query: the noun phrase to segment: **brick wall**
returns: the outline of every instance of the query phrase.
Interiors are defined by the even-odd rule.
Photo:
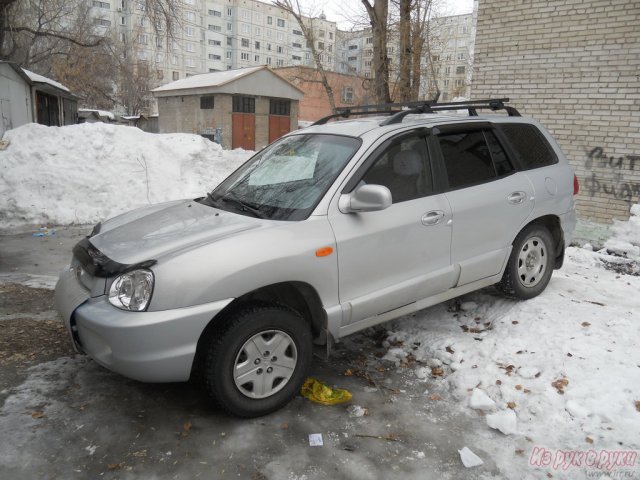
[[[512,103],[522,114],[536,118],[550,130],[569,159],[580,181],[581,189],[577,204],[580,218],[603,223],[628,218],[630,205],[640,202],[640,2],[632,0],[479,0],[472,92],[473,98],[510,97]]]

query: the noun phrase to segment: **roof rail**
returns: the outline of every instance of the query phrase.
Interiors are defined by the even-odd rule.
[[[502,98],[500,99],[491,99],[467,101],[443,103],[430,103],[426,101],[424,105],[414,108],[400,111],[380,123],[380,126],[401,123],[406,116],[411,114],[430,113],[435,113],[439,111],[445,111],[467,109],[469,116],[478,116],[477,109],[489,109],[493,111],[500,110],[505,110],[509,116],[520,116],[520,114],[514,107],[506,106],[504,103],[509,102],[509,98]]]
[[[509,98],[502,98],[500,99],[491,99],[467,101],[443,103],[436,103],[431,100],[365,105],[341,108],[337,108],[334,114],[329,115],[322,118],[313,123],[312,126],[325,124],[330,120],[336,118],[348,118],[353,116],[368,115],[378,115],[383,114],[391,116],[380,123],[381,126],[399,123],[409,114],[434,113],[441,111],[466,109],[470,116],[478,116],[477,109],[504,110],[511,116],[520,116],[520,113],[513,107],[504,105],[509,102]],[[408,108],[404,110],[398,110],[402,107]]]

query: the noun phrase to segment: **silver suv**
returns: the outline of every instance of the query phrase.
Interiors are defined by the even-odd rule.
[[[107,368],[131,378],[148,382],[175,382],[201,378],[213,400],[230,412],[243,418],[263,415],[284,406],[299,390],[309,368],[314,347],[330,348],[341,337],[492,284],[508,296],[528,300],[544,291],[554,269],[560,267],[575,224],[574,197],[578,189],[576,177],[555,141],[540,124],[522,117],[503,99],[451,104],[417,103],[407,109],[371,116],[371,109],[343,111],[335,116],[361,118],[330,122],[324,119],[310,127],[290,133],[256,154],[205,197],[143,207],[99,224],[74,249],[71,267],[62,273],[56,288],[56,301],[76,348]],[[478,116],[476,110],[484,108],[509,113]],[[441,110],[462,110],[469,113],[442,115]]]

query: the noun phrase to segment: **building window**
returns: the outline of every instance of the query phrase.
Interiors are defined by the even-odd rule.
[[[281,54],[284,53],[284,48],[281,46],[277,46],[277,53]]]
[[[255,36],[259,37],[260,35],[261,37],[261,28],[259,27],[255,27],[254,32]]]
[[[241,32],[244,34],[250,34],[250,27],[248,24],[242,23],[241,26]]]
[[[177,50],[179,49],[179,45],[178,45],[177,41],[173,40],[172,43],[172,50]]]
[[[248,61],[249,59],[249,53],[243,52],[241,54],[241,60]]]
[[[200,109],[214,109],[214,97],[213,95],[209,95],[207,96],[201,96],[200,99]]]
[[[445,74],[448,75],[449,75],[451,70],[450,67],[446,66],[448,67],[445,67]]]
[[[215,25],[209,25],[208,28],[208,30],[217,32],[221,32],[221,26]]]
[[[282,32],[278,32],[277,35],[277,40],[281,42],[285,41],[284,40],[284,34]]]
[[[250,19],[250,13],[248,10],[242,9],[240,10],[241,16],[241,18],[246,19]]]
[[[156,56],[156,63],[162,63],[164,59],[164,57],[162,53],[157,53]]]
[[[232,8],[228,8],[227,11],[227,16],[231,17],[233,12]]]
[[[367,37],[366,40],[366,44],[368,44],[368,45],[373,43],[373,38],[371,37]]]
[[[318,42],[318,49],[320,50],[324,50],[325,46],[324,42]]]
[[[110,9],[110,5],[108,2],[104,2],[95,0],[93,2],[93,6],[98,8],[109,9]]]
[[[255,48],[256,50],[260,50],[260,43],[259,41],[255,41]]]
[[[178,63],[178,56],[176,55],[172,55],[171,58],[171,62],[173,65],[177,65]]]
[[[139,35],[138,36],[138,43],[146,45],[148,42],[148,38],[146,34],[141,34]]]
[[[444,80],[443,84],[444,84],[445,87],[448,87],[449,85],[449,80]]]
[[[456,74],[464,74],[465,72],[465,66],[457,66],[456,69]]]
[[[96,25],[107,27],[108,27],[112,24],[111,23],[109,20],[103,19],[96,19]]]
[[[267,23],[268,25],[272,25],[273,24],[272,20],[273,20],[271,16],[267,16]]]
[[[226,51],[226,57],[227,59],[231,59],[232,57],[232,52],[228,51],[227,53]]]
[[[354,50],[358,49],[358,45],[349,45],[348,49],[350,50]]]
[[[232,23],[229,23],[228,21],[227,26],[227,30],[230,31],[232,30]]]
[[[221,17],[221,12],[216,10],[211,10],[211,8],[208,12],[210,16],[211,15],[217,17]]]
[[[173,71],[172,74],[172,78],[174,81],[179,80],[179,72]]]
[[[457,58],[459,60],[464,60],[465,56],[465,54],[463,53],[458,53]]]
[[[156,75],[158,80],[163,80],[164,76],[164,71],[162,70],[157,70]]]
[[[196,18],[196,14],[194,12],[190,11],[186,11],[185,13],[184,11],[185,20],[189,21],[187,22],[195,23]]]
[[[283,28],[285,27],[285,21],[282,19],[278,18],[277,21],[277,26]]]
[[[344,88],[343,86],[342,97],[342,102],[350,104],[353,103],[354,91],[353,87],[349,86],[345,86]]]
[[[432,62],[438,62],[440,59],[439,55],[434,55],[430,58],[432,58]]]
[[[270,115],[275,115],[290,116],[290,101],[288,100],[270,99]]]
[[[186,42],[186,51],[191,53],[195,52],[195,44],[192,42]]]
[[[241,96],[233,96],[232,105],[232,111],[235,113],[255,113],[255,98],[251,97]]]
[[[295,48],[302,48],[302,45],[299,43],[294,43],[291,45]]]
[[[185,66],[191,68],[195,68],[196,64],[194,59],[190,57],[186,57],[188,58],[185,58]]]
[[[190,26],[186,26],[188,27],[185,27],[185,35],[189,37],[193,37],[195,34],[195,28]]]
[[[347,60],[350,61],[356,61],[357,59],[357,57],[355,56],[351,56],[350,58],[349,56]]]
[[[244,48],[249,48],[249,39],[243,38],[241,40],[241,46]]]
[[[329,32],[329,39],[332,40],[333,40],[334,37],[333,32]]]
[[[272,47],[270,43],[268,43],[267,46],[267,50],[270,51],[272,50]]]
[[[120,17],[120,25],[126,25],[126,17],[122,17],[124,16]]]
[[[272,63],[272,59],[271,57],[267,57],[267,65],[271,65]]]
[[[281,59],[277,59],[276,64],[277,68],[278,67],[284,66],[284,60]]]
[[[232,46],[232,37],[227,37],[226,42],[227,46]]]
[[[455,80],[455,85],[456,87],[460,87],[463,86],[464,82],[464,81],[460,79],[456,79],[458,80]]]
[[[216,54],[208,54],[208,58],[211,60],[221,60],[221,56]]]
[[[209,45],[216,46],[221,46],[221,41],[219,40],[215,40],[211,39],[208,41]]]
[[[303,36],[301,35],[303,35],[302,31],[298,30],[295,30],[295,29],[291,32],[295,35]]]
[[[293,55],[292,58],[295,62],[296,60],[301,62],[302,58],[301,56]]]

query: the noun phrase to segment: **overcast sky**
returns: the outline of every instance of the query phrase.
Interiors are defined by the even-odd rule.
[[[301,0],[300,2],[304,9],[311,10],[303,13],[308,14],[317,15],[323,10],[326,15],[328,20],[337,22],[340,29],[347,29],[351,28],[355,18],[364,11],[360,0]],[[467,13],[471,13],[473,8],[473,0],[435,0],[442,5],[442,14],[447,15],[451,15]]]

